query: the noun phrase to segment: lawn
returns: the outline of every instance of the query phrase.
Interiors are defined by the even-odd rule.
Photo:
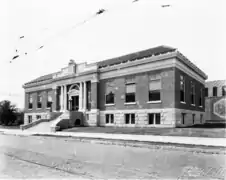
[[[0,125],[0,129],[20,129],[20,126],[8,126]]]
[[[75,132],[94,133],[104,133],[119,134],[150,135],[172,136],[179,136],[196,137],[200,137],[221,138],[225,138],[226,136],[226,131],[225,126],[219,125],[197,125],[193,127],[179,128],[137,128],[125,127],[127,128],[119,127],[75,127],[70,129],[62,130],[65,132]]]

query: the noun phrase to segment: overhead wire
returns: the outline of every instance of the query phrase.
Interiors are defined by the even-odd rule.
[[[68,35],[70,31],[71,31],[81,26],[90,21],[94,18],[99,16],[100,15],[104,13],[109,12],[109,10],[110,9],[102,9],[104,8],[100,9],[95,13],[89,17],[82,21],[75,24],[68,28],[63,30],[48,38],[35,50],[38,51],[42,49],[53,41],[60,37],[64,36],[66,34]],[[9,62],[11,63],[13,59],[14,60],[23,55],[18,55],[13,56],[12,60]],[[162,8],[168,7],[172,6],[168,4],[165,5],[161,5]],[[133,0],[132,3],[135,3],[143,0]],[[26,38],[25,36],[21,36],[20,35],[19,40]],[[27,52],[25,52],[24,55],[27,55]],[[118,7],[114,9],[119,9],[119,7]],[[15,51],[18,53],[18,50]],[[110,10],[111,12],[112,10],[112,9]],[[47,29],[49,28],[44,28]]]
[[[51,41],[60,37],[67,33],[68,35],[68,32],[73,30],[88,22],[94,18],[110,10],[102,9],[104,8],[100,9],[95,13],[89,17],[82,21],[60,32],[49,38],[40,46],[35,50],[37,51],[44,48],[47,45],[51,43]],[[13,57],[10,61],[11,64],[12,60],[14,60],[22,56],[23,55],[18,55],[18,50],[16,49],[17,54],[13,56]],[[25,39],[27,38],[23,35],[24,36],[20,36],[19,39],[20,40],[25,38]],[[138,1],[140,0],[135,0],[133,1],[131,2],[133,3]],[[23,53],[26,55],[27,55],[27,52]],[[49,28],[44,28],[47,29]]]

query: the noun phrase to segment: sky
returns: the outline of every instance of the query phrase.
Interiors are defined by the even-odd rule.
[[[0,101],[6,99],[11,101],[20,108],[24,108],[24,93],[23,84],[40,76],[58,71],[62,68],[66,66],[71,58],[77,63],[87,62],[88,63],[95,62],[142,50],[161,45],[165,45],[177,48],[179,51],[208,75],[208,80],[217,80],[226,79],[226,54],[224,51],[226,48],[226,14],[224,6],[224,0],[142,0],[132,3],[133,0],[19,0],[0,0],[0,20],[1,24],[0,33]],[[106,9],[104,13],[79,26],[76,26],[79,22],[88,19],[96,13],[99,9]],[[12,57],[16,55],[16,49],[18,50],[20,57],[9,63]],[[161,5],[170,4],[171,6],[163,9]],[[45,46],[41,49],[37,50],[41,45]],[[20,36],[25,38],[19,39]]]

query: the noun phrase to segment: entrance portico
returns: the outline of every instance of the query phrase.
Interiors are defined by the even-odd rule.
[[[57,86],[60,88],[59,101],[60,111],[63,112],[70,110],[75,111],[81,111],[83,112],[87,110],[87,81],[83,81],[83,82],[76,83],[71,85],[65,85]],[[70,88],[69,89],[69,90],[66,89]]]

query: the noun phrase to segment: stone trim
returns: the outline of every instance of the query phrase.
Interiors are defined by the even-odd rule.
[[[175,67],[179,69],[187,74],[198,81],[203,84],[205,84],[205,79],[201,77],[201,76],[194,72],[190,69],[187,67],[177,59],[176,64],[175,62]]]
[[[204,121],[205,112],[199,111],[195,111],[182,109],[172,108],[164,108],[162,109],[139,109],[119,110],[110,110],[100,111],[100,125],[103,126],[108,126],[129,127],[168,127],[185,126],[190,125],[189,123],[184,125],[181,125],[180,121],[181,113],[184,112],[189,115],[189,119],[192,114],[196,114],[196,118],[195,122],[197,123],[199,122],[200,114],[203,114],[203,123]],[[150,113],[160,113],[161,115],[161,124],[148,124],[148,114]],[[125,124],[124,114],[128,114],[126,113],[134,113],[135,115],[135,124]],[[105,114],[114,114],[114,123],[112,124],[106,124],[105,118]],[[190,121],[193,119],[189,120]]]
[[[145,61],[139,61],[139,64],[137,63],[133,65],[129,66],[129,64],[127,64],[128,66],[124,68],[120,67],[117,68],[115,67],[106,71],[102,71],[100,75],[100,79],[107,79],[120,76],[124,76],[150,71],[159,70],[167,68],[175,67],[181,70],[190,76],[197,80],[203,84],[205,84],[205,79],[202,77],[197,73],[188,68],[187,66],[180,62],[179,58],[173,57],[166,59],[159,59],[158,61],[154,61],[150,58],[146,58],[148,59]],[[116,65],[119,66],[121,65]]]
[[[172,59],[162,59],[162,61],[156,61],[152,62],[149,60],[148,62],[140,64],[136,64],[133,66],[128,66],[125,68],[117,68],[113,69],[110,71],[101,72],[100,75],[100,79],[107,79],[116,77],[120,76],[124,76],[134,74],[150,71],[151,71],[168,68],[173,67],[174,61],[175,63],[175,58],[170,58]]]

